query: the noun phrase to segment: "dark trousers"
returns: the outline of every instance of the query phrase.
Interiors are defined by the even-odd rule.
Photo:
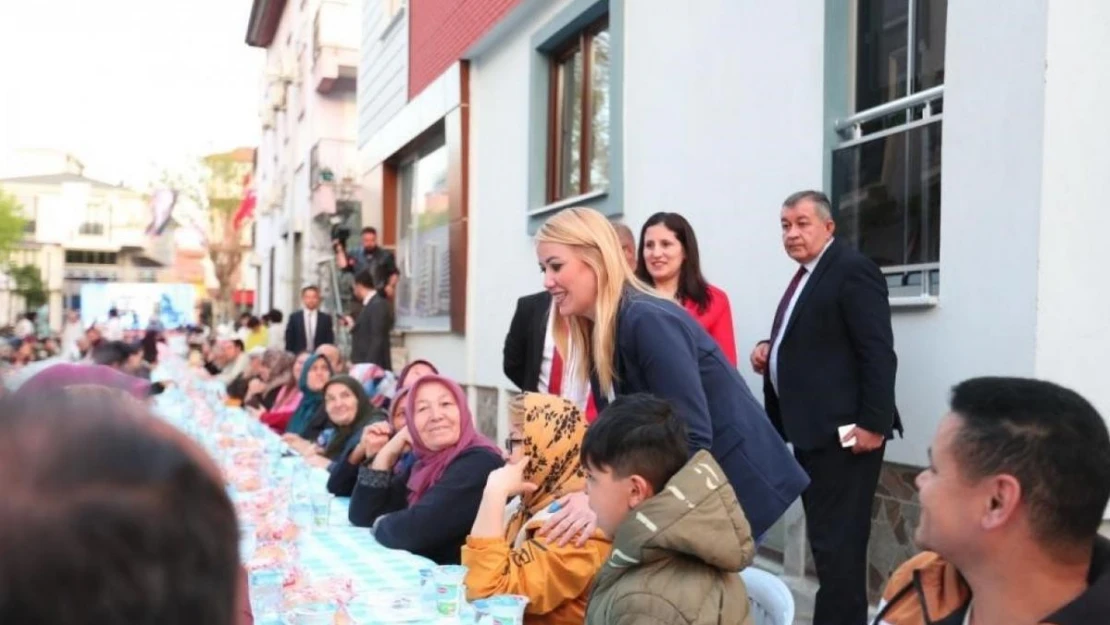
[[[860,625],[866,623],[868,614],[867,583],[867,547],[870,533],[872,500],[877,486],[885,448],[858,455],[838,446],[812,450],[795,450],[795,457],[810,477],[811,483],[802,496],[808,535],[820,586],[816,596],[813,625]]]

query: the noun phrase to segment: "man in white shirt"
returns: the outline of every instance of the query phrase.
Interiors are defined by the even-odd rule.
[[[124,333],[122,320],[117,309],[114,307],[109,310],[108,316],[108,320],[105,327],[104,338],[108,341],[122,341]]]
[[[318,310],[321,300],[319,289],[314,286],[307,286],[302,291],[302,301],[304,308],[291,314],[285,329],[285,347],[286,351],[296,354],[313,351],[319,345],[336,343],[331,315]]]

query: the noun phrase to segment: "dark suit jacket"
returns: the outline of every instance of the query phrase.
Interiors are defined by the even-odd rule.
[[[622,299],[617,324],[617,371],[616,394],[648,393],[669,401],[686,424],[690,455],[702,449],[709,450],[724,471],[742,506],[755,536],[762,536],[809,484],[809,479],[773,427],[753,394],[716,342],[687,311],[676,303],[628,289]],[[592,388],[596,405],[602,410],[608,402],[598,391],[599,385],[594,375]]]
[[[543,357],[548,320],[552,300],[549,292],[544,291],[519,298],[503,349],[503,369],[506,376],[522,391],[537,392]]]
[[[789,319],[784,322],[777,360],[778,394],[772,385],[769,372],[764,377],[765,407],[776,428],[799,449],[816,449],[839,445],[838,426],[854,423],[867,430],[891,436],[893,430],[901,431],[901,423],[895,407],[895,377],[897,365],[886,281],[875,263],[836,239],[821,258],[801,292]]]
[[[308,343],[305,336],[304,311],[298,310],[290,315],[285,328],[285,339],[286,351],[296,354],[306,351]],[[313,342],[314,348],[324,344],[335,344],[335,336],[331,316],[317,309],[317,322],[315,330],[315,338]]]
[[[360,312],[351,330],[351,352],[350,359],[352,364],[373,363],[388,371],[392,370],[390,334],[394,325],[394,315],[392,303],[382,293],[376,293]]]

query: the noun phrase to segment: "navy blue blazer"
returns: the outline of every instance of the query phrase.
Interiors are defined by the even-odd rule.
[[[809,478],[799,465],[737,370],[731,365],[718,345],[687,311],[676,303],[627,289],[619,307],[616,338],[617,348],[615,391],[617,395],[647,393],[669,401],[686,424],[690,455],[702,449],[709,450],[724,471],[739,500],[755,536],[762,536],[808,486]],[[592,386],[599,409],[607,404],[596,381]]]

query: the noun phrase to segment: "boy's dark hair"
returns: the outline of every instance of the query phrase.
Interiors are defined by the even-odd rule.
[[[284,316],[281,310],[275,308],[269,311],[266,316],[271,323],[281,323],[284,317]]]
[[[689,456],[685,424],[675,413],[668,402],[643,393],[618,397],[605,408],[587,431],[581,447],[581,462],[587,467],[608,469],[621,479],[638,474],[651,484],[655,493],[660,492],[671,478],[687,463]]]
[[[0,510],[0,623],[50,623],[58,625],[125,625],[136,623],[230,625],[235,622],[238,573],[238,532],[235,511],[212,467],[205,467],[199,451],[189,452],[180,439],[137,404],[93,387],[87,390],[9,397],[0,402],[0,482],[5,485]]]
[[[261,320],[257,317],[251,316],[246,323],[247,328],[252,330],[257,329],[261,324]]]
[[[241,339],[235,338],[231,342],[240,352],[245,351],[245,344]]]
[[[997,377],[983,377],[966,380],[953,388],[949,406],[961,421],[952,446],[963,476],[973,480],[996,474],[1010,474],[1018,480],[1029,509],[1029,522],[1038,539],[1046,545],[1089,544],[1097,534],[1110,496],[1110,435],[1101,416],[1089,402],[1073,391],[1049,382],[1032,379]]]

